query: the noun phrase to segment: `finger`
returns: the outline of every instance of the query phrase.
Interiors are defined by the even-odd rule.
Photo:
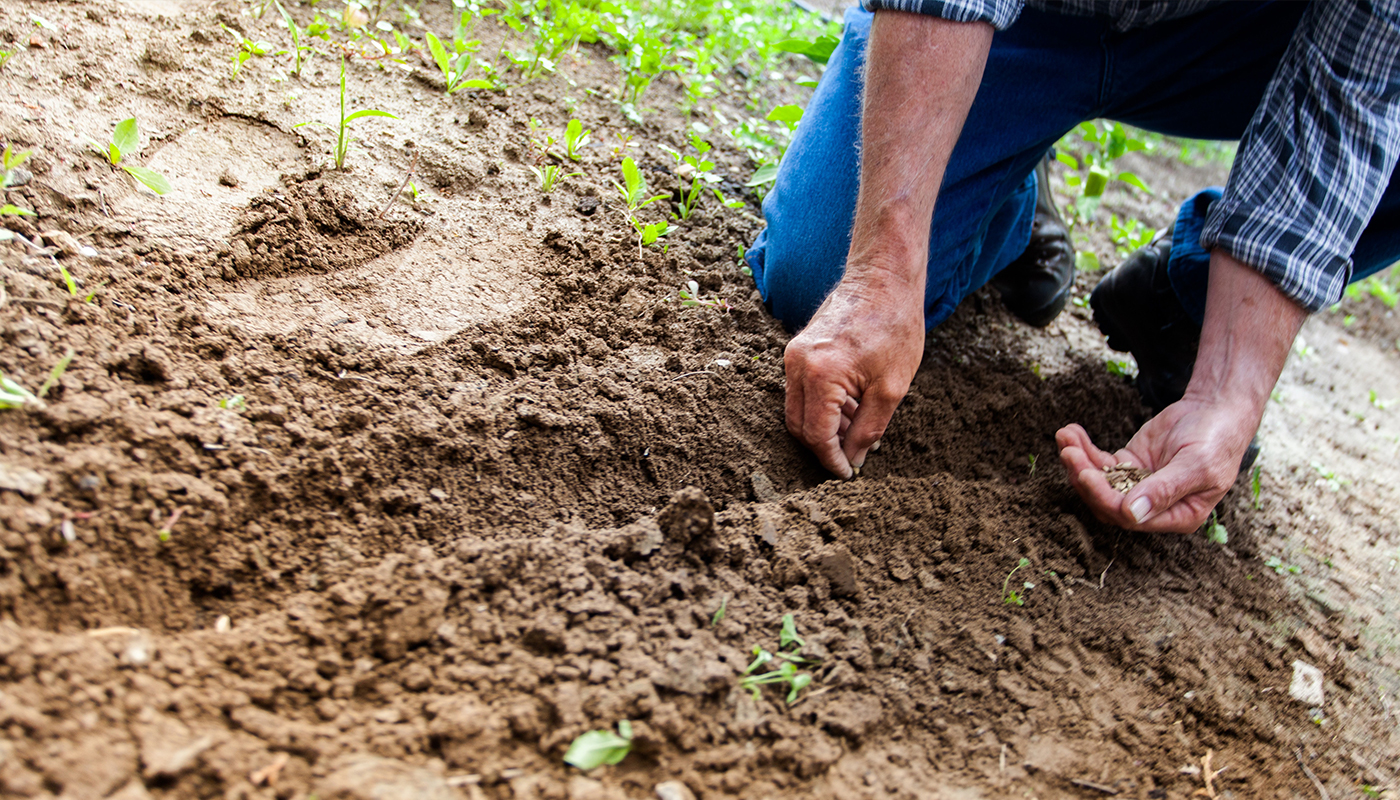
[[[1230,480],[1221,476],[1211,462],[1218,460],[1205,457],[1199,452],[1182,451],[1161,469],[1141,481],[1125,495],[1123,505],[1132,527],[1141,530],[1190,533],[1200,526],[1209,512],[1229,488]]]
[[[884,386],[876,386],[866,390],[861,403],[843,443],[843,450],[850,464],[863,467],[869,449],[882,437],[894,412],[902,398],[902,393],[896,393]]]
[[[1102,470],[1093,466],[1078,472],[1071,472],[1071,483],[1094,515],[1102,522],[1123,526],[1122,495],[1109,484]]]
[[[1078,449],[1084,456],[1086,464],[1091,464],[1100,468],[1116,466],[1120,461],[1117,454],[1111,454],[1099,449],[1093,442],[1083,427],[1077,424],[1071,424],[1056,432],[1056,441],[1061,450],[1062,458],[1065,450],[1072,447]],[[1071,475],[1084,467],[1080,466],[1071,470]],[[1066,462],[1067,467],[1071,466]]]
[[[801,439],[804,426],[805,394],[801,371],[789,362],[786,373],[785,419],[788,430],[792,435]]]
[[[858,410],[859,406],[858,402],[851,398],[847,398],[841,409],[841,417],[839,431],[839,437],[844,441],[848,429]]]
[[[820,391],[810,389],[804,392],[803,426],[799,437],[813,452],[825,468],[845,480],[852,477],[851,465],[843,451],[840,435],[840,424],[843,417],[841,410],[847,398],[845,391],[836,386],[829,384]]]

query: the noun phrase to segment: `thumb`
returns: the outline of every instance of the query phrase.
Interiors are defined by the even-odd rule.
[[[883,390],[868,391],[862,399],[845,437],[842,447],[851,465],[858,467],[863,466],[868,452],[882,437],[902,397]]]
[[[1176,458],[1132,488],[1123,498],[1121,508],[1125,515],[1138,526],[1149,525],[1154,529],[1190,531],[1199,526],[1200,521],[1189,520],[1195,509],[1177,506],[1182,498],[1215,488],[1206,470],[1194,459],[1179,454]]]

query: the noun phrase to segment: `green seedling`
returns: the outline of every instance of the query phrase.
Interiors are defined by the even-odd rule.
[[[229,397],[219,400],[218,405],[220,409],[235,410],[240,410],[246,407],[246,398],[241,394],[236,394]]]
[[[565,763],[586,771],[605,764],[614,765],[619,763],[629,754],[632,743],[633,731],[630,721],[621,719],[617,726],[617,734],[609,730],[591,730],[574,739],[563,757]]]
[[[84,296],[80,294],[79,286],[76,280],[63,264],[57,264],[61,276],[70,295],[75,298],[81,298],[84,303],[92,303],[101,287],[107,283],[105,281],[91,292]]]
[[[222,23],[219,25],[236,40],[238,48],[232,58],[233,67],[230,76],[230,80],[238,80],[243,65],[253,58],[265,56],[271,52],[273,45],[268,41],[254,40],[242,35]]]
[[[711,628],[717,627],[720,622],[725,618],[728,598],[727,596],[722,598],[720,606],[711,617],[710,624]]]
[[[162,543],[169,542],[172,537],[174,527],[184,512],[184,507],[177,507],[171,514],[163,526],[157,530],[157,537]]]
[[[43,400],[59,382],[74,358],[75,351],[70,347],[63,357],[59,359],[51,369],[49,374],[36,393],[32,393],[15,381],[0,373],[0,409],[16,409],[31,406],[42,408],[44,404]]]
[[[579,151],[589,140],[591,136],[591,131],[584,130],[582,124],[577,118],[569,120],[565,132],[565,156],[571,160],[578,161],[582,158]]]
[[[1132,218],[1122,221],[1117,218],[1116,214],[1110,214],[1110,236],[1117,246],[1116,250],[1120,258],[1125,258],[1134,252],[1150,244],[1156,234],[1156,230],[1145,225],[1139,220]]]
[[[1274,570],[1276,574],[1281,575],[1285,573],[1296,575],[1301,573],[1301,568],[1297,565],[1284,563],[1279,557],[1273,556],[1265,560],[1264,565]]]
[[[740,688],[750,691],[755,701],[761,699],[760,686],[774,684],[782,684],[788,687],[786,701],[790,706],[798,699],[800,692],[811,684],[812,675],[799,671],[798,665],[812,663],[811,659],[805,658],[799,654],[805,642],[797,631],[793,615],[789,614],[783,616],[778,653],[772,653],[757,645],[752,649],[753,659],[744,672],[739,681]],[[757,670],[777,659],[782,661],[777,669],[757,674]]]
[[[1368,390],[1368,402],[1374,407],[1381,410],[1387,409],[1394,401],[1392,400],[1380,400],[1375,390]]]
[[[540,183],[540,190],[544,193],[551,193],[558,182],[565,178],[582,176],[582,172],[576,172],[564,174],[559,166],[551,164],[541,167],[533,165],[528,165],[529,169],[535,174]]]
[[[136,119],[132,117],[116,124],[110,143],[106,147],[89,139],[89,143],[107,158],[112,166],[120,168],[158,195],[165,195],[171,191],[171,185],[164,175],[148,168],[121,163],[126,157],[137,152],[139,145],[139,132]]]
[[[277,2],[276,4],[282,18],[288,29],[292,39],[292,46],[287,50],[280,51],[275,55],[293,55],[293,66],[292,75],[300,77],[305,58],[305,54],[317,52],[312,46],[306,43],[307,38],[311,35],[308,29],[301,28],[292,16],[281,3]],[[314,27],[318,23],[312,23]]]
[[[3,70],[11,58],[19,52],[17,48],[16,50],[0,50],[0,70]]]
[[[340,86],[339,101],[340,115],[334,157],[335,169],[343,170],[351,139],[349,132],[350,124],[357,120],[368,117],[382,117],[398,120],[395,115],[376,109],[364,109],[347,113],[346,108],[347,93],[345,61],[342,57],[340,64]],[[329,125],[314,120],[299,123],[293,127],[316,124],[329,128]]]
[[[639,210],[652,203],[665,198],[665,194],[646,197],[647,189],[645,181],[631,156],[624,158],[621,168],[625,184],[613,183],[624,201],[626,220],[638,234],[639,254],[645,245],[653,243],[667,232],[668,227],[666,222],[643,224],[638,220],[636,215]]]
[[[464,89],[494,89],[495,81],[485,79],[467,79],[467,71],[474,61],[472,55],[481,42],[465,42],[459,38],[454,38],[455,53],[449,54],[441,41],[430,31],[425,33],[431,56],[441,72],[449,95]]]
[[[1209,521],[1204,527],[1204,533],[1207,541],[1224,546],[1228,541],[1228,533],[1225,527],[1219,522],[1217,513],[1212,511],[1211,517]]]
[[[1130,379],[1136,377],[1137,371],[1131,362],[1124,360],[1106,359],[1105,365],[1108,372],[1115,376]]]
[[[1081,250],[1076,250],[1075,257],[1076,269],[1080,271],[1089,272],[1095,272],[1101,270],[1101,263],[1096,253],[1091,250],[1083,249]],[[1087,294],[1083,305],[1087,305]]]
[[[535,163],[539,164],[551,156],[550,149],[555,143],[553,136],[544,131],[544,124],[539,119],[531,117],[527,126],[529,142],[536,152]]]
[[[11,146],[7,144],[0,155],[0,164],[3,168],[3,174],[0,174],[0,189],[8,189],[15,181],[14,170],[24,163],[33,153],[29,150],[14,152]]]
[[[1009,590],[1009,584],[1012,577],[1018,571],[1029,566],[1031,562],[1028,558],[1022,557],[1014,568],[1008,574],[1003,584],[1002,591],[1003,604],[1010,605],[1024,606],[1024,599],[1025,591],[1035,587],[1032,582],[1023,582],[1022,591]]]
[[[1037,456],[1034,454],[1028,454],[1027,458],[1029,465],[1029,477],[1034,478],[1037,466]]]
[[[1331,492],[1337,492],[1344,486],[1350,485],[1352,482],[1348,479],[1338,477],[1334,471],[1324,466],[1316,461],[1314,461],[1309,464],[1321,477],[1322,482]]]
[[[1066,137],[1057,149],[1056,159],[1076,172],[1066,175],[1065,185],[1080,192],[1073,206],[1074,214],[1080,219],[1093,220],[1106,188],[1111,181],[1121,181],[1151,195],[1151,191],[1139,177],[1130,172],[1116,170],[1112,163],[1129,152],[1152,150],[1151,142],[1130,136],[1121,123],[1098,120],[1082,122],[1077,129],[1084,147],[1082,166],[1087,169],[1085,175],[1078,174],[1082,161],[1065,150],[1075,144]]]
[[[678,192],[680,198],[676,215],[680,220],[688,220],[697,206],[705,184],[718,182],[719,178],[712,174],[715,167],[714,162],[703,157],[713,148],[695,133],[691,132],[690,140],[698,155],[683,155],[676,151],[670,151],[677,164],[676,172],[683,179]],[[727,205],[722,193],[715,190],[721,203]],[[688,187],[684,181],[686,176],[691,179]]]
[[[1261,507],[1261,465],[1256,464],[1253,468],[1251,478],[1251,491],[1253,508],[1258,511]]]
[[[725,300],[715,295],[705,298],[701,297],[697,281],[690,280],[679,291],[682,307],[708,307],[724,312],[732,311],[732,307]]]

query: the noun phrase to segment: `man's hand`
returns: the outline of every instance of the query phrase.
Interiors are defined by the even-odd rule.
[[[1258,272],[1219,250],[1212,255],[1205,321],[1195,367],[1184,397],[1145,424],[1124,449],[1113,455],[1096,448],[1082,427],[1073,424],[1058,431],[1056,440],[1071,483],[1100,520],[1134,530],[1190,533],[1199,527],[1234,482],[1242,456],[1257,429],[1266,404],[1306,313]],[[1126,462],[1154,473],[1123,495],[1109,486],[1101,468]]]
[[[862,126],[860,187],[845,275],[785,353],[787,380],[786,418],[789,430],[817,454],[824,466],[845,479],[863,462],[868,449],[879,439],[912,380],[922,356],[929,237],[935,200],[945,169],[979,85],[994,29],[986,23],[961,23],[913,13],[877,11],[868,47]]]
[[[867,451],[883,434],[895,410],[908,389],[921,360],[925,333],[922,291],[878,289],[843,280],[818,310],[807,327],[787,345],[784,358],[787,379],[786,420],[789,431],[811,449],[826,468],[842,478],[851,478],[853,469],[863,466]]]

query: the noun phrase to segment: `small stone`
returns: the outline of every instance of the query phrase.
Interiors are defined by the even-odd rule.
[[[321,800],[461,800],[462,795],[443,778],[430,770],[391,759],[365,755],[355,755],[345,759],[317,786],[317,794]]]
[[[671,780],[656,784],[654,791],[660,800],[696,800],[695,795],[686,784],[680,781]]]
[[[43,492],[47,483],[47,478],[33,470],[21,467],[0,463],[0,490],[11,490],[30,497],[36,497]]]
[[[780,495],[771,479],[763,471],[755,471],[750,478],[756,500],[763,503],[776,502],[780,501]]]
[[[22,167],[14,167],[9,174],[9,187],[13,188],[26,185],[32,181],[33,176],[30,171]]]
[[[891,575],[897,581],[904,582],[909,580],[914,577],[914,571],[908,560],[902,555],[895,555],[888,560],[888,568]]]
[[[1292,664],[1294,672],[1289,689],[1289,693],[1292,698],[1310,707],[1321,707],[1325,701],[1323,685],[1323,674],[1321,670],[1300,660],[1295,660]]]
[[[49,246],[57,248],[60,255],[67,257],[79,254],[81,247],[75,237],[65,231],[53,229],[41,233],[42,238]]]

